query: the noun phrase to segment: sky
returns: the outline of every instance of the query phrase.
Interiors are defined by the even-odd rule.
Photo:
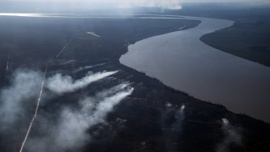
[[[257,2],[262,1],[266,2],[270,0],[5,0],[6,1],[38,1],[55,2],[128,2],[126,1],[133,2],[141,2],[152,1],[163,2],[161,1],[165,2],[167,1],[167,2],[171,1],[172,3],[172,1],[185,2],[251,2],[249,1],[253,2]]]
[[[102,2],[100,1],[107,2],[125,2],[130,1],[128,2],[134,1],[132,2],[137,2],[141,1],[139,2],[152,1],[172,1],[189,2],[193,2],[191,1],[196,2],[248,2],[253,1],[251,2],[265,1],[269,1],[267,0],[3,0],[6,1],[38,1],[55,2],[79,2],[77,1],[84,2]]]
[[[270,0],[1,0],[3,1],[7,1],[24,2],[64,2],[81,3],[110,3],[127,4],[155,4],[165,4],[178,3],[195,2],[223,2],[241,2],[246,3],[251,2],[255,3],[266,2],[270,2]]]

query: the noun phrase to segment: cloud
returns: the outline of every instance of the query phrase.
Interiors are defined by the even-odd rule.
[[[75,91],[82,88],[86,87],[90,84],[94,82],[117,73],[119,71],[114,71],[110,72],[102,72],[91,74],[93,73],[88,73],[86,76],[79,80],[74,81],[71,76],[64,76],[61,74],[56,74],[55,76],[48,78],[47,83],[47,88],[56,93],[59,94],[67,93]]]

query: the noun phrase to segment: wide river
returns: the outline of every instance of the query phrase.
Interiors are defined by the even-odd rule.
[[[228,20],[192,17],[184,17],[187,19],[196,20],[200,20],[201,24],[194,28],[186,30],[178,31],[145,39],[128,46],[128,52],[119,59],[121,63],[138,71],[146,73],[147,75],[158,79],[168,86],[187,93],[197,98],[214,103],[223,105],[233,112],[246,114],[270,123],[270,68],[226,53],[211,47],[200,41],[200,37],[206,34],[231,26],[235,23]]]

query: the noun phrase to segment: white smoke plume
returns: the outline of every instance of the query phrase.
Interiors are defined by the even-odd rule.
[[[91,74],[93,73],[88,73],[86,76],[79,80],[74,81],[71,76],[64,76],[60,74],[56,74],[55,76],[48,78],[47,83],[47,88],[56,93],[59,94],[67,93],[72,92],[85,87],[94,82],[117,73],[119,71],[113,71],[109,72],[102,72]]]
[[[20,151],[21,152],[23,151],[24,147],[25,144],[31,131],[33,125],[37,116],[41,100],[43,92],[45,82],[47,71],[47,66],[46,64],[46,68],[44,74],[44,75],[41,86],[39,94],[36,105],[35,111],[30,123],[24,139],[21,146]]]
[[[144,6],[149,7],[157,7],[165,9],[180,9],[182,8],[180,2],[182,1],[180,0],[147,0],[144,2]]]
[[[151,7],[158,7],[164,9],[180,9],[182,8],[180,3],[181,3],[182,0],[125,0],[127,1],[119,0],[111,0],[111,2],[117,3],[119,7]]]
[[[165,9],[181,9],[181,5],[180,3],[184,0],[48,0],[47,3],[54,1],[55,2],[62,2],[62,3],[58,4],[53,3],[60,6],[60,5],[64,2],[64,3],[75,6],[85,8],[109,8],[109,9],[114,8],[125,8],[144,7],[157,7]],[[31,0],[34,1],[40,1],[38,0]],[[23,1],[25,0],[20,0]]]
[[[179,130],[181,131],[182,127],[182,123],[185,117],[185,112],[184,114],[185,106],[186,105],[182,105],[175,113],[174,117],[175,119],[175,121],[171,126],[172,129]]]
[[[82,71],[85,70],[96,67],[98,67],[106,64],[104,63],[101,64],[93,65],[81,67],[73,71],[73,73],[77,73]]]
[[[111,88],[108,90],[101,91],[96,94],[96,98],[102,98],[108,96],[110,96],[128,87],[129,87],[130,84],[128,83],[124,83],[120,84]]]
[[[0,115],[1,131],[2,131],[8,128],[19,119],[23,118],[28,109],[27,108],[35,105],[35,102],[38,96],[42,80],[42,74],[39,72],[27,70],[16,70],[12,77],[10,86],[2,90],[0,96]]]
[[[75,110],[70,108],[66,107],[62,110],[58,121],[54,124],[45,118],[44,117],[40,124],[42,127],[44,123],[46,127],[42,129],[45,133],[45,136],[40,137],[36,137],[30,138],[26,147],[27,151],[32,152],[37,152],[35,151],[44,152],[48,151],[53,152],[63,152],[73,150],[79,151],[79,149],[83,147],[86,143],[91,141],[91,134],[87,133],[87,130],[93,126],[104,122],[108,113],[112,111],[115,105],[119,104],[122,100],[128,96],[133,92],[133,88],[127,87],[121,90],[113,95],[109,96],[104,96],[97,104],[95,100],[94,101],[95,97],[90,98],[86,98],[80,101],[80,108]],[[110,88],[108,91],[111,92]]]
[[[175,124],[178,128],[182,126],[182,121],[184,120],[185,114],[184,116],[185,105],[182,105],[178,110],[175,115],[175,117],[176,121]]]
[[[6,68],[6,73],[9,69],[9,64],[10,56],[8,55],[7,59]]]
[[[185,105],[183,105],[180,107],[177,106],[170,103],[166,103],[166,111],[168,116],[164,116],[168,118],[162,118],[165,119],[171,119],[169,118],[173,116],[174,118],[174,122],[168,126],[171,129],[165,132],[166,142],[165,140],[166,151],[172,152],[179,151],[178,148],[178,143],[174,142],[178,140],[181,135],[182,130],[183,122],[185,118]],[[166,123],[164,127],[166,127],[167,129]],[[171,115],[172,114],[174,115]]]
[[[230,124],[230,122],[225,118],[223,118],[222,121],[222,130],[225,136],[222,142],[218,144],[216,151],[219,152],[228,152],[230,151],[229,147],[231,144],[240,145],[242,144],[242,137],[240,132],[238,128]]]
[[[106,122],[106,115],[113,110],[114,106],[118,104],[133,92],[133,88],[131,88],[127,82],[113,87],[107,90],[101,91],[94,96],[85,98],[79,102],[79,108],[70,108],[66,106],[62,106],[59,110],[59,114],[53,114],[42,111],[38,114],[31,133],[26,142],[25,150],[31,152],[37,151],[42,152],[63,152],[73,150],[78,150],[84,146],[87,142],[91,141],[91,135],[86,131],[91,127],[101,123]],[[41,72],[30,70],[23,70],[21,69],[14,72],[9,86],[1,90],[0,95],[0,134],[8,137],[7,146],[8,151],[14,151],[18,150],[16,145],[20,145],[21,139],[17,136],[23,136],[25,133],[27,125],[30,121],[38,98],[43,80],[43,76]],[[89,73],[81,79],[76,81],[70,77],[57,74],[47,79],[45,79],[47,88],[58,94],[67,93],[85,87],[91,83],[117,73],[117,71],[108,72]],[[44,96],[42,99],[48,100],[51,99]],[[10,147],[11,143],[15,145],[15,146]],[[44,94],[49,93],[45,90]]]

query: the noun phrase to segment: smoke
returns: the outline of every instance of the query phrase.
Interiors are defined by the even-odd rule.
[[[113,95],[114,94],[117,92],[118,92],[126,88],[131,84],[128,83],[124,83],[120,84],[111,88],[112,89],[101,91],[96,94],[96,98],[100,98]]]
[[[21,146],[20,151],[21,152],[23,151],[24,147],[25,144],[31,131],[33,124],[34,123],[38,113],[39,108],[42,95],[44,87],[46,75],[47,73],[47,64],[46,67],[44,74],[43,80],[41,86],[39,95],[37,101],[35,111],[30,123],[24,139]]]
[[[230,148],[229,147],[234,144],[234,145],[238,145],[238,146],[242,144],[242,137],[239,130],[241,130],[240,129],[230,124],[230,122],[225,118],[223,118],[222,121],[222,130],[225,137],[224,138],[222,142],[218,144],[216,151],[219,152],[229,152],[230,150]]]
[[[42,74],[39,72],[27,70],[18,70],[13,73],[11,80],[11,83],[9,87],[5,88],[1,91],[0,98],[0,115],[1,131],[4,131],[12,125],[18,120],[23,118],[29,109],[27,109],[28,107],[32,108],[32,106],[34,107],[36,99],[38,95],[40,88],[42,80]]]
[[[169,110],[174,112],[174,117],[173,115],[174,121],[171,125],[170,128],[173,130],[181,131],[182,129],[183,119],[184,121],[185,115],[184,111],[185,109],[185,105],[183,105],[179,108],[177,110],[173,108],[175,108],[174,106],[169,103],[167,104],[166,105],[168,109],[169,107]]]
[[[81,108],[77,109],[72,109],[68,107],[64,107],[61,112],[58,122],[56,123],[51,122],[44,117],[39,124],[41,126],[44,124],[48,125],[43,129],[45,136],[39,137],[30,138],[26,147],[28,152],[37,152],[35,151],[44,152],[48,151],[53,152],[63,152],[71,150],[78,150],[84,146],[87,143],[91,141],[91,134],[87,133],[88,129],[98,124],[105,122],[105,119],[108,113],[112,111],[115,105],[119,104],[122,100],[128,96],[133,92],[133,88],[127,87],[121,89],[113,95],[109,96],[103,96],[101,100],[100,98],[101,97],[96,98],[100,100],[97,104],[95,98],[97,97],[88,97],[84,99],[79,102]],[[111,92],[111,88],[106,91]],[[105,94],[104,92],[100,94]]]
[[[81,67],[73,71],[73,73],[77,73],[82,71],[85,70],[92,68],[98,67],[106,64],[104,63],[101,64],[93,65]]]
[[[6,73],[9,69],[9,62],[10,56],[8,55],[7,59],[6,68]]]
[[[163,127],[168,128],[170,129],[163,133],[165,133],[166,141],[165,140],[166,151],[174,152],[175,151],[179,151],[178,147],[178,143],[177,141],[179,140],[182,130],[183,122],[185,118],[185,105],[180,106],[182,107],[175,106],[170,103],[166,103],[166,107],[167,109],[165,117],[163,121],[165,121],[162,123],[166,122],[165,125],[163,125]],[[168,127],[167,127],[167,123],[169,124]],[[174,119],[171,119],[172,118]]]
[[[104,118],[108,112],[109,111],[111,111],[115,105],[116,105],[122,100],[126,97],[130,95],[133,91],[133,88],[129,89],[130,90],[120,92],[115,95],[114,96],[105,98],[104,101],[99,103],[96,108],[96,113],[95,111],[94,117],[98,120]]]
[[[42,2],[39,0],[16,0],[18,1],[22,1],[27,2],[28,6],[23,6],[19,7],[19,8],[27,10],[39,7],[38,11],[39,10],[54,10],[58,11],[65,10],[76,10],[103,9],[113,9],[126,8],[147,7],[156,7],[164,9],[181,9],[181,5],[179,4],[184,0],[75,0],[47,0],[46,2]],[[56,6],[55,8],[51,6]],[[32,3],[35,2],[37,3]]]
[[[182,1],[180,0],[125,0],[127,1],[120,0],[116,0],[104,1],[100,0],[95,4],[102,4],[101,6],[107,7],[106,6],[105,4],[108,3],[113,4],[110,6],[112,6],[120,8],[128,8],[145,7],[156,7],[164,9],[180,9],[182,8],[180,2]],[[93,4],[95,0],[92,0]]]
[[[170,129],[171,128],[172,129],[181,130],[182,126],[182,123],[185,117],[185,115],[184,111],[186,107],[184,106],[186,105],[183,105],[179,108],[177,110],[177,106],[175,106],[170,103],[166,103],[167,113],[167,115],[171,115],[169,114],[173,112],[174,116],[173,114],[174,121],[171,125]]]
[[[86,76],[79,80],[75,81],[73,80],[71,76],[64,76],[61,74],[56,74],[55,76],[48,78],[47,85],[48,88],[52,91],[58,94],[60,94],[72,92],[85,87],[94,82],[99,80],[117,73],[119,71],[114,71],[110,72],[102,72],[91,74],[93,73],[88,73]]]
[[[95,3],[98,4],[105,5],[106,3],[111,4],[117,5],[115,6],[117,7],[124,8],[141,7],[157,7],[165,9],[180,9],[182,8],[180,4],[180,2],[183,0],[90,0],[89,2]]]
[[[180,2],[182,1],[180,0],[146,0],[144,4],[147,4],[143,6],[150,7],[158,7],[164,9],[180,9],[182,8]]]
[[[182,127],[182,121],[184,120],[185,114],[184,116],[185,105],[183,105],[176,111],[175,116],[175,120],[176,120],[174,124],[173,123],[172,128],[175,128],[180,130]]]
[[[123,83],[106,90],[100,91],[93,97],[86,97],[81,100],[79,100],[77,108],[66,105],[60,105],[59,110],[52,113],[43,109],[38,113],[34,124],[25,146],[26,151],[32,152],[36,151],[43,152],[51,151],[52,152],[63,152],[73,150],[80,150],[87,143],[91,142],[91,134],[89,134],[89,128],[102,123],[106,122],[106,118],[116,105],[120,103],[123,99],[132,94],[133,88],[127,83]],[[39,93],[43,80],[43,76],[41,72],[31,70],[21,69],[14,72],[11,78],[10,85],[7,87],[2,89],[0,93],[0,134],[6,139],[5,144],[5,149],[8,151],[17,151],[22,141],[22,136],[26,133],[27,125],[30,121],[33,114],[36,103]],[[64,93],[68,93],[87,86],[91,83],[117,73],[117,71],[113,71],[111,72],[88,73],[84,78],[78,80],[74,80],[69,76],[62,76],[61,74],[57,74],[45,80],[46,86],[49,90],[45,90],[42,99],[42,103],[46,106],[52,102],[43,102],[51,99],[45,96],[51,91],[55,92],[58,95]]]
[[[102,37],[98,35],[93,32],[88,32],[86,33],[99,38]]]

